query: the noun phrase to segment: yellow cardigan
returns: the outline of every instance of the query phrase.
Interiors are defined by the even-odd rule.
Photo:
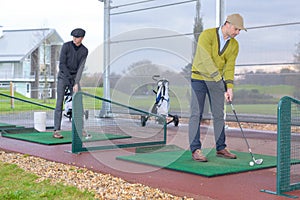
[[[219,44],[220,45],[218,32],[218,28],[212,28],[204,31],[199,36],[197,48],[196,52],[192,66],[192,73],[191,78],[193,79],[211,81],[219,81],[223,78],[226,82],[227,88],[233,88],[234,73],[235,67],[235,63],[239,50],[239,45],[236,39],[232,38],[226,42],[224,47],[220,53],[219,48]]]

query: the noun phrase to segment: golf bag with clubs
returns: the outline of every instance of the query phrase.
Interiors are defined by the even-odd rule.
[[[70,122],[72,119],[72,97],[71,92],[69,88],[66,88],[65,92],[64,107],[64,116],[68,118]]]
[[[168,120],[167,124],[174,122],[174,126],[178,126],[179,122],[179,117],[176,115],[171,115],[169,112],[169,99],[170,101],[169,94],[169,81],[165,79],[157,80],[156,78],[160,77],[158,76],[160,75],[155,75],[151,78],[156,81],[157,81],[157,90],[153,90],[153,91],[156,95],[155,103],[152,108],[151,111],[151,113],[157,114],[166,117],[170,117],[173,119],[169,121]],[[146,125],[146,121],[148,120],[150,116],[141,116],[141,122],[142,126],[145,126]],[[157,121],[160,123],[163,123],[159,121]]]
[[[68,118],[70,122],[72,119],[72,97],[71,92],[69,88],[66,88],[65,92],[64,107],[64,116]],[[87,120],[89,115],[89,111],[87,110],[85,110],[83,114],[86,120]]]

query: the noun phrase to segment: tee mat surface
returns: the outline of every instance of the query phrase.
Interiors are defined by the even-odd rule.
[[[21,128],[24,126],[19,126],[11,124],[5,123],[0,122],[0,129],[14,128],[19,127],[17,128]]]
[[[50,132],[46,132],[16,133],[4,133],[3,132],[2,137],[17,139],[32,142],[42,144],[50,145],[63,144],[67,144],[72,142],[72,132],[70,131],[61,131],[61,133],[64,137],[63,139],[59,139],[55,138],[52,137],[53,133],[52,131]],[[83,143],[84,142],[88,142],[106,140],[130,138],[130,136],[123,135],[119,135],[107,133],[90,133],[92,136],[92,138],[86,139],[87,138],[82,138]]]
[[[202,151],[204,155],[206,155],[208,162],[197,162],[192,159],[190,151],[172,147],[168,150],[163,148],[160,150],[149,151],[148,153],[145,151],[137,149],[136,154],[127,156],[118,156],[116,159],[139,163],[174,170],[200,175],[207,177],[211,177],[223,175],[243,172],[255,170],[276,167],[276,157],[272,156],[258,154],[254,154],[255,159],[262,158],[264,162],[260,165],[255,164],[254,166],[250,166],[249,163],[252,159],[249,152],[239,152],[231,150],[231,152],[237,155],[237,159],[228,159],[217,157],[215,149],[203,149]]]

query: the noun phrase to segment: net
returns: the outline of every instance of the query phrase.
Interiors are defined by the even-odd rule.
[[[78,92],[73,97],[73,110],[72,129],[73,133],[72,144],[72,152],[76,153],[84,151],[91,151],[95,150],[119,148],[164,144],[166,143],[166,121],[165,117],[144,111],[139,109],[106,99],[86,93]],[[102,140],[96,141],[98,140],[87,139],[86,134],[93,138],[100,134],[112,134],[118,136],[113,139]],[[111,108],[110,116],[102,117],[99,114],[103,103],[108,103]],[[147,125],[143,127],[142,120],[144,116],[148,116]]]
[[[276,192],[266,191],[268,192],[284,196],[295,197],[295,196],[284,194],[287,192],[300,189],[300,175],[299,171],[300,167],[300,139],[299,135],[300,131],[300,101],[296,99],[286,96],[284,96],[279,102],[277,112],[278,112],[277,121],[278,122],[277,127],[277,175],[276,177],[277,181],[276,188]]]

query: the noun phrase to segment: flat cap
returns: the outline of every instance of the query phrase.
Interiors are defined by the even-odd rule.
[[[85,30],[84,30],[80,28],[78,28],[74,29],[71,33],[71,36],[78,37],[84,37],[85,35]]]

